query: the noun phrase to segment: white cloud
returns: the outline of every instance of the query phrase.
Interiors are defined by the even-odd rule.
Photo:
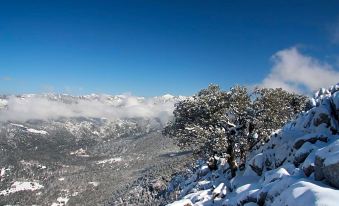
[[[165,123],[171,117],[174,106],[174,101],[168,101],[160,102],[155,98],[143,99],[134,96],[122,95],[117,99],[112,99],[111,96],[98,96],[94,98],[78,99],[75,101],[64,103],[68,101],[59,101],[51,100],[46,97],[36,95],[22,98],[14,96],[9,97],[5,104],[6,104],[6,108],[0,110],[0,121],[26,121],[32,119],[42,119],[40,120],[56,119],[62,117],[85,117],[102,118],[102,117],[113,120],[115,119],[132,118],[158,118]]]
[[[264,87],[276,88],[279,87],[283,88],[289,91],[298,92],[304,92],[309,93],[322,87],[328,87],[339,82],[339,72],[333,69],[333,67],[326,63],[321,62],[314,58],[300,53],[296,46],[288,49],[282,50],[278,52],[272,57],[273,63],[272,69],[270,73],[263,81],[259,86]]]

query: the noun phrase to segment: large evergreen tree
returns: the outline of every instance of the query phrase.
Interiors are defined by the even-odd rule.
[[[227,92],[223,91],[216,85],[210,85],[207,89],[203,89],[197,94],[192,97],[175,104],[174,119],[163,129],[165,134],[175,139],[178,145],[182,148],[188,148],[192,150],[196,156],[208,158],[216,155],[226,157],[231,168],[232,176],[234,176],[239,164],[244,163],[247,151],[259,142],[263,142],[273,131],[279,128],[285,123],[305,108],[307,100],[305,96],[290,93],[281,89],[256,89],[251,94],[246,87],[240,86],[236,86],[232,88]]]

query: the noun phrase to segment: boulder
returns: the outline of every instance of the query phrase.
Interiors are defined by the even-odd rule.
[[[305,142],[308,142],[313,144],[317,141],[327,142],[328,141],[328,137],[321,134],[310,134],[306,135],[295,140],[293,148],[298,149],[302,147]]]
[[[320,113],[317,118],[314,118],[314,122],[313,120],[314,126],[319,126],[321,124],[325,124],[329,127],[331,124],[331,116],[330,118],[329,114],[325,113]]]
[[[211,171],[207,165],[205,165],[201,167],[198,172],[198,176],[201,177],[205,176],[206,175]]]
[[[264,181],[263,184],[268,184],[282,178],[286,176],[290,176],[289,172],[284,168],[279,168],[272,170],[265,173],[264,177]]]
[[[213,190],[212,195],[213,199],[217,198],[221,198],[225,197],[227,192],[227,188],[225,184],[223,183],[221,183]]]
[[[315,179],[317,180],[321,180],[326,179],[332,185],[336,187],[337,188],[339,188],[339,140],[336,140],[336,141],[329,145],[321,149],[320,149],[316,152],[315,161]]]
[[[255,156],[249,161],[249,165],[254,172],[259,176],[261,176],[263,171],[264,166],[265,158],[263,154],[264,153],[260,153]]]
[[[314,165],[310,165],[312,164],[308,165],[304,167],[302,167],[304,173],[308,178],[314,171]]]
[[[323,166],[324,159],[320,158],[322,157],[316,156],[315,159],[315,163],[314,170],[315,180],[320,181],[324,179],[323,169],[324,165]]]
[[[317,149],[318,148],[309,142],[305,142],[307,143],[304,143],[301,147],[295,154],[294,160],[293,164],[297,166],[301,163],[303,163],[308,156],[313,150]]]
[[[331,183],[331,185],[339,189],[339,160],[337,163],[329,165],[324,165],[323,170],[322,170],[324,178]]]

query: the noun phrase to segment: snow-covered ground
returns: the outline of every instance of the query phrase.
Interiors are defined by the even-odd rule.
[[[70,152],[70,155],[74,155],[80,157],[89,157],[89,155],[87,154],[85,149],[81,148],[75,151]]]
[[[45,135],[49,133],[43,130],[39,130],[31,128],[26,127],[23,125],[19,124],[11,123],[11,125],[21,128],[22,130],[30,133],[39,134]]]
[[[110,163],[111,164],[117,162],[121,162],[122,160],[122,158],[120,157],[116,157],[118,158],[103,159],[105,160],[97,161],[96,165],[97,164],[103,164]]]
[[[3,195],[5,196],[11,194],[11,193],[15,193],[20,191],[24,191],[28,190],[33,191],[38,190],[44,187],[37,182],[33,181],[34,182],[21,182],[17,181],[13,183],[10,188],[6,189],[7,190],[0,191],[0,196]]]
[[[67,197],[58,197],[57,200],[57,202],[53,202],[51,206],[63,206],[67,205],[67,203],[69,200],[69,198]]]
[[[6,172],[6,168],[4,167],[0,169],[0,181],[3,181],[5,177]]]
[[[225,160],[220,157],[217,171],[210,171],[206,165],[201,165],[190,175],[179,182],[180,187],[178,193],[179,201],[174,202],[171,206],[219,205],[230,206],[245,205],[302,206],[336,206],[339,202],[339,121],[339,84],[328,89],[322,89],[316,93],[313,102],[313,108],[302,114],[295,120],[288,123],[281,129],[272,134],[269,142],[256,148],[248,154],[245,167],[242,171],[238,171],[236,177],[230,178],[229,167]],[[172,180],[171,184],[178,183]],[[180,176],[175,178],[180,180]]]

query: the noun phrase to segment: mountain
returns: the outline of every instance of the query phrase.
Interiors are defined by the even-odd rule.
[[[174,103],[186,97],[178,97],[167,95],[152,98],[136,97],[128,95],[121,95],[115,96],[94,94],[82,96],[74,96],[63,94],[28,94],[13,96],[0,96],[0,205],[113,205],[122,200],[123,195],[136,188],[138,182],[146,173],[150,175],[150,170],[160,172],[165,171],[171,171],[171,165],[177,165],[187,154],[181,153],[171,140],[162,136],[161,131],[166,121],[170,119]]]
[[[332,206],[338,205],[339,199],[339,120],[339,84],[326,89],[321,89],[313,96],[311,109],[302,113],[294,120],[289,122],[283,127],[272,134],[268,142],[253,149],[247,156],[246,165],[238,171],[235,177],[231,178],[229,167],[224,158],[219,158],[217,170],[211,171],[205,162],[198,161],[196,166],[185,172],[180,173],[173,178],[168,186],[168,192],[177,196],[179,200],[170,204],[171,206],[210,205],[220,205],[229,206],[244,205],[248,206],[265,205],[285,206],[320,205]]]

